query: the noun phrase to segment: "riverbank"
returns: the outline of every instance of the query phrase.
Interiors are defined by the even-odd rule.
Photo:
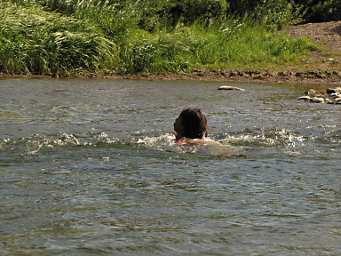
[[[172,72],[150,73],[125,74],[113,73],[91,73],[87,73],[64,76],[52,75],[38,75],[34,74],[18,75],[13,75],[0,73],[0,79],[105,79],[120,80],[124,79],[129,80],[205,80],[218,81],[241,82],[274,83],[307,84],[322,84],[341,85],[341,55],[338,51],[339,44],[334,44],[327,39],[341,37],[338,33],[333,37],[327,34],[319,36],[316,32],[310,37],[322,46],[323,51],[319,52],[314,52],[307,56],[297,64],[293,65],[276,65],[271,69],[262,68],[260,69],[250,69],[212,70],[203,68],[201,69],[194,69],[188,72]],[[298,31],[307,27],[307,25],[302,25],[293,27],[289,30],[292,35],[297,36]],[[341,28],[341,22],[333,22],[334,25],[338,23]],[[309,26],[321,26],[321,24],[315,24]],[[328,25],[326,22],[323,26]]]
[[[16,6],[8,3],[0,12],[2,20],[0,35],[0,79],[19,78],[34,79],[38,78],[127,79],[162,80],[209,80],[232,81],[251,81],[277,83],[315,83],[338,84],[341,80],[341,21],[309,24],[293,26],[281,31],[274,31],[261,24],[255,25],[248,21],[227,19],[220,24],[205,26],[199,23],[188,25],[181,24],[170,30],[147,31],[135,25],[126,25],[122,28],[116,28],[109,33],[105,28],[110,28],[100,22],[111,16],[102,10],[104,16],[98,21],[93,21],[94,15],[87,16],[84,11],[80,14],[67,15],[61,12],[54,12],[39,5],[28,5]],[[122,32],[121,37],[117,37],[118,31]]]
[[[199,80],[216,81],[239,82],[249,82],[251,81],[259,83],[280,83],[303,84],[324,84],[341,85],[341,71],[334,70],[330,71],[306,71],[302,72],[290,71],[278,71],[273,72],[252,70],[246,71],[235,70],[227,71],[220,71],[198,70],[200,69],[192,71],[191,73],[171,73],[149,74],[145,73],[137,74],[124,74],[126,75],[118,74],[90,74],[79,76],[58,77],[57,79],[96,79],[129,80]],[[56,79],[56,77],[43,75],[0,75],[0,79]]]
[[[274,83],[317,84],[341,84],[341,71],[334,70],[330,71],[306,71],[302,72],[290,71],[280,71],[276,72],[260,71],[251,70],[247,71],[234,70],[230,71],[219,71],[199,70],[195,70],[190,73],[176,73],[150,74],[124,75],[105,76],[102,78],[113,79],[122,79],[145,80],[206,80],[225,81],[246,82],[251,81],[267,83]]]
[[[296,63],[292,64],[276,65],[259,69],[241,70],[222,70],[216,71],[201,69],[197,69],[188,74],[173,74],[151,75],[140,75],[126,76],[123,78],[132,79],[163,79],[168,80],[181,79],[204,80],[237,81],[245,82],[250,81],[276,83],[314,84],[330,84],[341,85],[341,21],[331,21],[333,22],[311,23],[301,25],[291,26],[287,29],[287,33],[292,37],[307,37],[321,47],[320,51],[313,51],[309,53]]]
[[[275,65],[271,68],[253,69],[247,70],[243,69],[225,70],[194,69],[189,73],[184,72],[180,73],[146,74],[104,76],[105,78],[118,79],[156,80],[204,80],[233,81],[246,82],[251,81],[267,83],[282,83],[305,84],[326,84],[341,85],[341,21],[331,21],[333,22],[314,23],[292,26],[287,29],[287,33],[292,37],[307,37],[314,42],[320,45],[321,50],[311,52],[303,58],[297,63],[290,65]]]
[[[225,17],[210,24],[198,21],[187,24],[180,22],[172,27],[167,27],[148,29],[140,24],[142,17],[133,22],[131,17],[126,17],[124,13],[133,13],[133,9],[128,8],[123,14],[120,10],[94,7],[77,10],[71,13],[65,13],[64,9],[57,11],[37,3],[17,5],[12,3],[2,4],[0,11],[0,17],[2,21],[0,25],[0,71],[4,74],[24,75],[29,74],[49,75],[53,77],[94,76],[99,77],[105,75],[128,74],[132,76],[140,76],[140,74],[192,74],[196,77],[197,70],[208,70],[213,71],[224,70],[273,70],[274,65],[281,67],[290,63],[300,63],[301,59],[311,52],[320,51],[319,46],[315,44],[309,39],[300,37],[296,38],[290,37],[287,33],[260,21],[256,23],[250,18],[240,19],[229,17]],[[122,24],[117,24],[118,15],[122,15]],[[205,77],[205,72],[198,72]]]

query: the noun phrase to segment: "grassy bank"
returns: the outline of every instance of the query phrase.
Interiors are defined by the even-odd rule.
[[[302,38],[295,39],[282,32],[276,31],[261,23],[255,23],[248,19],[226,17],[210,24],[198,20],[188,24],[179,22],[172,28],[159,25],[149,29],[145,24],[141,27],[141,16],[136,5],[126,7],[114,6],[89,6],[85,7],[69,5],[61,6],[52,6],[45,2],[26,3],[1,2],[0,14],[0,72],[7,74],[35,74],[63,76],[96,73],[104,74],[123,73],[131,74],[142,72],[154,73],[183,71],[188,72],[192,69],[205,68],[210,70],[231,69],[265,68],[274,65],[284,65],[288,63],[297,63],[306,53],[318,49],[309,40]],[[71,3],[60,1],[54,1],[55,3]]]

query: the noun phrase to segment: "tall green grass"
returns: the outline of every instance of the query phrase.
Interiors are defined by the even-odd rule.
[[[237,67],[246,68],[254,66],[265,66],[271,64],[283,64],[297,60],[307,52],[317,48],[307,39],[294,39],[281,32],[270,30],[267,24],[259,23],[253,24],[251,19],[224,18],[209,24],[199,21],[186,25],[180,22],[172,29],[167,26],[152,30],[141,28],[140,24],[142,12],[136,8],[139,2],[129,2],[125,5],[110,4],[109,0],[105,2],[98,0],[89,1],[71,0],[15,0],[0,4],[0,72],[12,74],[24,74],[28,73],[56,75],[68,75],[84,73],[107,73],[170,72],[189,71],[193,68],[226,69]]]
[[[114,69],[117,62],[118,54],[118,50],[114,43],[106,38],[94,27],[87,24],[82,21],[53,12],[48,12],[37,6],[27,6],[1,5],[6,8],[0,8],[0,71],[13,74],[24,74],[28,73],[41,74],[66,75],[74,73],[91,72]]]
[[[239,23],[233,20],[229,20],[220,26],[213,26],[205,28],[199,24],[194,24],[191,26],[178,26],[175,30],[170,33],[163,30],[156,33],[151,33],[141,30],[131,30],[128,36],[127,45],[123,46],[121,50],[121,59],[123,71],[130,73],[139,72],[158,72],[169,71],[173,72],[190,70],[192,68],[199,68],[220,69],[236,67],[241,67],[260,66],[271,63],[280,64],[296,61],[307,52],[318,48],[307,39],[294,39],[281,32],[269,32],[264,26],[258,25],[252,25],[245,23]]]

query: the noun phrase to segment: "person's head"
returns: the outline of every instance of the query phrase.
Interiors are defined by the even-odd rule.
[[[196,108],[186,108],[180,113],[179,117],[175,120],[174,125],[174,129],[176,133],[176,138],[177,140],[183,137],[194,139],[198,138],[201,139],[208,136],[208,129],[207,120],[205,116],[201,111],[200,109]]]

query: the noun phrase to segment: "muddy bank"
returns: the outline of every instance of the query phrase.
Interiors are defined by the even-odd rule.
[[[16,75],[0,74],[0,79],[59,79],[57,78],[66,79],[111,79],[118,80],[116,79],[147,80],[206,80],[229,81],[239,81],[244,82],[251,81],[269,83],[274,83],[317,84],[330,84],[341,85],[341,71],[336,70],[322,71],[305,71],[301,72],[291,71],[273,71],[275,72],[265,71],[248,70],[246,71],[235,70],[223,71],[214,71],[202,69],[196,69],[188,73],[183,72],[181,73],[171,73],[149,74],[145,73],[139,74],[131,74],[127,75],[121,74],[98,74],[74,75],[65,77],[61,76],[62,77],[35,75],[30,74],[26,75]]]
[[[103,78],[126,79],[149,80],[208,80],[245,82],[250,81],[268,83],[282,83],[305,84],[330,84],[341,85],[341,71],[336,70],[328,71],[305,71],[301,72],[291,71],[278,71],[273,72],[265,71],[256,71],[252,70],[246,71],[233,70],[229,71],[212,71],[200,69],[196,69],[189,73],[177,73],[149,74],[127,75],[106,76]]]
[[[305,71],[301,72],[291,71],[280,71],[276,72],[262,71],[253,71],[255,70],[243,71],[236,70],[228,71],[213,71],[198,69],[193,71],[190,73],[164,74],[145,74],[121,76],[118,76],[125,79],[148,79],[152,80],[156,79],[165,80],[178,80],[182,79],[191,80],[208,80],[231,81],[254,81],[258,82],[281,83],[292,83],[315,84],[341,84],[341,71],[336,70],[328,71]]]

